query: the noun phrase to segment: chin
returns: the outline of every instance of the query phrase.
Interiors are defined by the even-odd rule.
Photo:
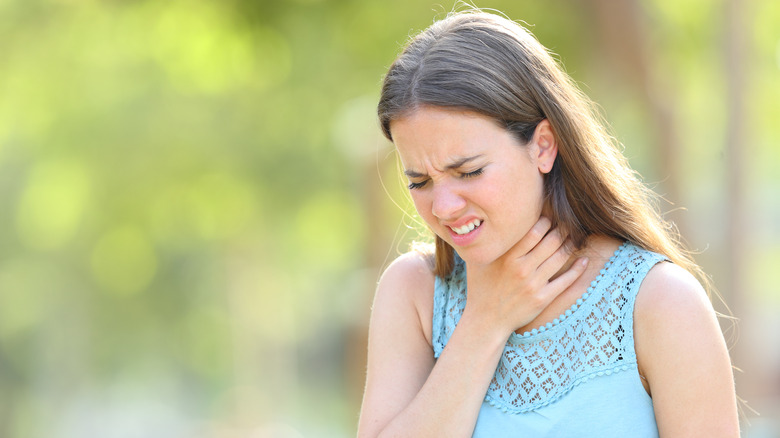
[[[486,265],[491,263],[498,259],[499,256],[493,251],[477,250],[478,249],[470,250],[465,248],[460,250],[456,247],[454,247],[459,256],[468,264],[479,265]]]

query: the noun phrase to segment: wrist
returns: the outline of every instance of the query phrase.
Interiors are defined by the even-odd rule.
[[[489,315],[485,316],[483,312],[472,311],[467,305],[458,324],[459,328],[473,336],[474,340],[486,347],[492,347],[492,349],[503,351],[504,347],[514,328],[504,327],[493,317]]]

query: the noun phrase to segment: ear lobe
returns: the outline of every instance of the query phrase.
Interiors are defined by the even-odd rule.
[[[551,171],[557,156],[557,142],[553,131],[552,126],[548,120],[544,119],[538,124],[534,133],[534,142],[536,143],[538,154],[536,158],[539,171],[546,174]]]

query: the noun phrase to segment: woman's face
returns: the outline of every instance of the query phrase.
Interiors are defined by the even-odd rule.
[[[473,112],[426,106],[422,107],[403,117],[393,121],[389,127],[410,184],[410,192],[418,213],[436,234],[450,244],[467,263],[488,264],[498,259],[523,237],[540,217],[543,205],[543,175],[551,169],[557,150],[549,123],[545,120],[539,124],[532,140],[526,145],[521,144],[513,135],[489,118]]]

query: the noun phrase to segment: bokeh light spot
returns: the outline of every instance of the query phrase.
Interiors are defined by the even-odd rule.
[[[37,249],[54,249],[62,247],[72,238],[82,217],[88,198],[90,186],[87,176],[82,166],[73,162],[48,162],[35,165],[29,175],[27,185],[21,197],[17,213],[17,227],[20,240],[29,247]]]
[[[338,192],[324,192],[311,197],[298,212],[296,220],[296,233],[297,245],[303,258],[312,257],[308,261],[317,266],[344,266],[350,258],[356,255],[365,232],[365,223],[360,206],[356,200]]]
[[[137,293],[146,288],[154,277],[158,263],[156,254],[152,244],[144,232],[135,226],[125,225],[111,230],[102,236],[93,250],[91,259],[91,263],[94,279],[106,292],[117,295],[129,295]]]
[[[14,258],[16,259],[5,260],[0,267],[0,338],[4,339],[33,328],[41,323],[44,316],[49,308],[48,303],[52,301],[48,296],[54,289],[54,284],[57,280],[46,266],[31,259]]]

